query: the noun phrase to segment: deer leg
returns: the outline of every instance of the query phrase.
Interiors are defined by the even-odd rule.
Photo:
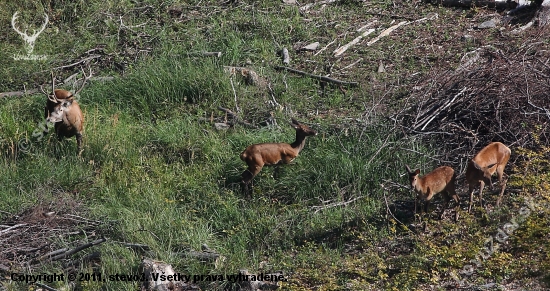
[[[428,213],[429,211],[430,200],[426,200],[424,204],[425,204],[425,212]]]
[[[260,172],[262,167],[260,166],[249,166],[249,168],[242,173],[243,192],[248,195],[249,195],[252,190],[253,186],[253,178]]]
[[[276,179],[278,179],[280,172],[280,165],[278,164],[276,164],[274,168],[273,174],[273,178]]]
[[[81,133],[77,133],[76,136],[77,144],[78,156],[80,156],[83,150],[82,147],[82,135]]]
[[[505,190],[508,179],[507,178],[505,179],[501,182],[500,181],[501,186],[501,190],[499,196],[499,198],[498,198],[496,206],[499,207],[503,197],[503,194]]]
[[[452,195],[452,197],[455,201],[456,202],[455,211],[455,221],[458,221],[459,216],[459,212],[460,204],[458,195],[456,193]]]
[[[473,204],[473,193],[475,189],[474,186],[470,185],[469,186],[470,200],[469,204],[468,213],[472,212],[471,211],[472,206]]]
[[[498,177],[500,186],[501,186],[501,190],[497,202],[496,206],[499,207],[502,200],[503,194],[505,190],[508,179],[508,177],[504,178],[504,167],[498,167],[497,170]]]
[[[482,208],[484,208],[483,204],[483,200],[482,195],[485,184],[482,180],[480,183],[480,190],[479,194],[480,198],[480,204]]]
[[[253,178],[253,175],[251,171],[247,169],[242,174],[242,193],[248,196],[250,193],[250,185]]]
[[[415,200],[415,209],[414,211],[415,215],[418,214],[419,221],[421,222],[422,220],[421,218],[423,210],[423,201],[418,195]],[[420,213],[418,213],[417,208],[417,204],[420,208]]]
[[[415,214],[419,213],[417,212],[417,208],[416,205],[418,205],[418,198],[417,196],[415,200],[414,198],[414,214]]]

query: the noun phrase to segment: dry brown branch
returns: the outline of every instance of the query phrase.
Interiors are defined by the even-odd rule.
[[[355,82],[346,82],[323,76],[316,75],[295,69],[287,67],[280,66],[276,66],[275,69],[280,70],[284,70],[304,76],[306,76],[315,79],[335,84],[344,86],[355,87],[359,86],[359,83]]]

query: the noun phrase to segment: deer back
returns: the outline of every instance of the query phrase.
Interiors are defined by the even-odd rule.
[[[262,161],[261,162],[266,165],[272,165],[288,161],[294,159],[298,155],[298,151],[289,144],[283,143],[261,143],[259,144],[255,144],[248,147],[241,153],[241,157],[242,161],[253,160],[256,162]]]
[[[439,167],[427,174],[422,177],[419,176],[420,170],[418,169],[413,172],[407,165],[407,170],[409,174],[409,179],[411,186],[415,191],[417,193],[425,197],[425,199],[430,200],[434,194],[444,191],[454,192],[454,186],[455,178],[454,171],[451,167],[445,166]]]
[[[511,154],[511,150],[503,144],[499,142],[492,142],[481,150],[473,159],[468,162],[466,173],[466,178],[469,184],[476,183],[480,180],[487,180],[490,182],[491,175],[500,167],[504,168],[509,160]]]

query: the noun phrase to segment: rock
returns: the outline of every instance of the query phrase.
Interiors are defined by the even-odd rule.
[[[231,126],[225,123],[215,123],[214,126],[216,129],[217,130],[226,130]]]
[[[319,46],[319,42],[316,42],[312,43],[302,48],[302,50],[311,51],[316,51]]]
[[[496,18],[493,18],[493,19],[486,21],[479,25],[478,26],[477,28],[480,29],[494,28],[495,27],[501,22],[500,19]]]

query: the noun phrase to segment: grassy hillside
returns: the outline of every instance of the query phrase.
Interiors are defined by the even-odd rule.
[[[84,151],[79,158],[74,138],[57,142],[55,135],[39,136],[45,99],[42,93],[0,98],[0,225],[5,229],[18,223],[37,226],[35,236],[25,236],[23,228],[0,234],[1,289],[10,290],[35,290],[36,286],[12,281],[11,274],[70,273],[135,274],[143,256],[169,263],[179,272],[194,275],[233,275],[243,268],[254,274],[282,271],[286,279],[280,290],[441,290],[463,286],[483,286],[497,290],[543,290],[550,287],[548,199],[548,147],[539,140],[537,149],[513,146],[513,158],[506,170],[510,177],[503,207],[495,209],[496,194],[484,193],[488,211],[477,208],[469,215],[465,185],[459,184],[461,222],[427,216],[427,230],[413,217],[414,203],[406,181],[404,164],[420,168],[423,174],[440,165],[449,165],[436,140],[429,144],[419,135],[405,133],[406,125],[392,116],[411,106],[407,97],[432,71],[457,69],[463,55],[483,45],[516,48],[522,46],[523,39],[497,30],[472,30],[472,26],[496,11],[479,8],[468,10],[440,7],[425,3],[340,1],[326,5],[314,5],[308,11],[277,1],[24,1],[20,3],[0,3],[0,19],[5,26],[0,35],[0,92],[30,90],[51,82],[50,71],[59,83],[88,65],[96,77],[110,77],[90,81],[77,98],[85,116]],[[254,180],[255,187],[251,196],[243,195],[239,183],[246,166],[238,156],[250,144],[264,142],[293,142],[296,133],[288,123],[293,117],[319,131],[317,136],[308,138],[304,149],[291,165],[264,168]],[[34,54],[47,56],[41,61],[14,60],[13,54],[25,54],[22,38],[10,28],[13,12],[20,11],[19,23],[39,27],[43,10],[49,15],[50,22],[35,43]],[[355,30],[366,25],[377,30],[365,39],[369,40],[394,24],[428,18],[405,25],[370,46],[361,41],[338,58],[332,52],[361,34]],[[487,239],[515,217],[519,226],[466,277],[463,270],[487,247]],[[109,281],[81,282],[69,287],[67,282],[42,282],[60,290],[136,290],[136,282]],[[282,63],[279,50],[289,48],[292,68],[340,80],[360,83],[359,87],[336,86],[274,68]],[[50,251],[77,246],[103,237],[108,241],[56,262],[23,264]],[[223,257],[213,263],[184,255],[205,245]],[[50,212],[86,223],[59,235],[66,224],[52,225]],[[240,73],[229,74],[226,66],[245,67],[257,73],[261,82],[250,85]],[[238,289],[238,285],[227,281],[195,282],[204,290]],[[17,248],[30,240],[48,242],[47,247],[27,251]],[[219,107],[232,109],[244,123],[233,121]],[[321,44],[315,52],[298,50],[313,41]],[[548,45],[547,31],[530,36]],[[89,261],[78,261],[96,251],[101,255]],[[463,34],[473,34],[475,41],[461,41]],[[229,129],[216,129],[215,123],[229,123]],[[461,176],[464,164],[451,164]],[[128,247],[127,243],[147,245],[146,249]],[[533,138],[547,135],[534,127]],[[221,52],[221,56],[205,56],[202,52]],[[60,84],[64,89],[73,90],[71,84]],[[267,125],[272,116],[277,125]],[[442,206],[437,197],[434,209]],[[549,122],[541,116],[541,125]]]

